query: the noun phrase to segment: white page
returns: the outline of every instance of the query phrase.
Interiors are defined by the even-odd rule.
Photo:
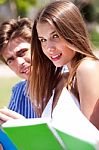
[[[50,122],[49,118],[42,118],[44,119],[40,118],[36,118],[32,119],[13,119],[9,120],[1,125],[3,126],[1,127],[11,127],[24,126],[33,125],[45,123],[49,123]]]
[[[52,122],[52,126],[53,126],[58,129],[66,133],[74,136],[79,138],[90,142],[95,144],[99,143],[99,132],[96,128],[96,127],[92,125],[89,121],[81,112],[75,103],[70,94],[66,89],[65,87],[62,92],[58,102],[53,112],[52,117],[53,117]],[[99,150],[99,145],[98,148]]]

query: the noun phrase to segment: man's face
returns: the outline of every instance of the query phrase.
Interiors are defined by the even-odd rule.
[[[28,79],[28,78],[30,71],[31,60],[30,47],[30,43],[29,43],[21,38],[17,38],[12,40],[8,43],[8,44],[6,48],[2,51],[2,55],[8,65],[11,69],[12,70],[20,77],[24,79]]]

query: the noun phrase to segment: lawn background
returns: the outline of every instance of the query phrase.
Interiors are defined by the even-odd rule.
[[[8,77],[10,78],[6,77],[8,78],[4,77],[0,77],[0,108],[1,108],[8,105],[8,103],[10,99],[12,88],[14,85],[15,84],[19,81],[22,80],[16,76],[13,77]]]

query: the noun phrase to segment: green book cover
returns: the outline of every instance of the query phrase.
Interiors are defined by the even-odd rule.
[[[11,140],[14,143],[18,150],[96,150],[95,146],[87,141],[82,140],[78,138],[63,132],[53,127],[52,126],[50,122],[48,120],[46,121],[40,118],[38,119],[31,119],[17,120],[9,121],[9,123],[2,126],[2,130],[4,131]]]
[[[57,131],[58,133],[64,143],[68,148],[68,150],[95,150],[94,144],[93,146],[91,143],[90,143],[83,140],[77,138],[68,134],[62,132],[58,130]]]

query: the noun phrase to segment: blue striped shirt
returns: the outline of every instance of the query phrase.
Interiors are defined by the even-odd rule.
[[[28,94],[26,93],[27,81],[25,80],[23,81],[22,81],[18,83],[14,86],[12,90],[12,94],[8,108],[11,110],[12,110],[19,113],[20,114],[27,118],[36,118],[36,113],[34,111],[32,103],[29,98]]]

